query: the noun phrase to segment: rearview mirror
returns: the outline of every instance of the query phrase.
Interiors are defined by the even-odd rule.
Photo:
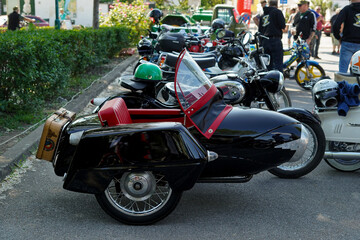
[[[216,37],[219,39],[221,39],[225,37],[226,33],[226,31],[224,30],[218,30],[216,33]]]
[[[248,32],[246,33],[245,33],[242,39],[242,44],[245,45],[249,43],[251,36],[252,35]]]

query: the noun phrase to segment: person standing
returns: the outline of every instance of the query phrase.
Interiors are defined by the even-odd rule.
[[[318,52],[320,44],[321,37],[323,25],[325,22],[323,16],[320,12],[321,12],[321,8],[320,6],[316,6],[315,10],[319,15],[317,18],[317,22],[316,26],[315,37],[314,47],[313,49],[312,56],[316,59],[320,59],[319,55],[318,57]]]
[[[259,31],[269,39],[263,38],[262,41],[262,45],[264,49],[264,53],[269,54],[270,56],[270,63],[269,70],[274,69],[278,70],[282,72],[283,70],[283,47],[281,39],[283,34],[283,29],[285,29],[285,19],[282,12],[277,8],[277,0],[269,0],[269,7],[264,7],[264,14],[261,16],[259,24]]]
[[[349,65],[352,55],[360,49],[360,0],[352,0],[350,5],[345,6],[340,12],[334,23],[333,28],[333,33],[336,39],[340,40],[341,44],[339,64],[339,72],[346,73],[349,67]],[[341,30],[341,26],[343,23],[343,29],[342,34],[340,34]]]
[[[294,36],[295,41],[298,37],[299,37],[304,40],[305,40],[308,45],[310,45],[310,43],[315,34],[316,26],[316,19],[315,15],[309,8],[309,1],[304,0],[300,0],[297,5],[298,5],[299,12],[295,15],[294,20],[293,26],[296,27],[296,32]]]
[[[288,46],[290,49],[291,45],[291,37],[292,39],[291,27],[293,23],[294,19],[294,17],[296,14],[296,9],[294,8],[293,7],[290,11],[289,19],[288,20],[286,26],[287,31],[288,35]]]
[[[261,11],[261,12],[257,14],[257,15],[253,17],[253,20],[256,25],[256,26],[260,26],[259,25],[260,18],[263,13],[263,8],[266,7],[267,3],[267,1],[265,0],[261,0],[260,2],[262,10]]]
[[[333,49],[332,54],[334,55],[339,54],[340,48],[340,44],[339,40],[338,40],[334,37],[333,30],[333,26],[335,22],[337,17],[339,14],[341,10],[341,8],[337,8],[335,12],[335,15],[332,16],[330,20],[331,28],[331,36]],[[340,30],[340,34],[342,31],[343,23],[342,26]],[[336,50],[337,47],[337,52]]]
[[[15,6],[12,13],[8,15],[8,30],[10,30],[14,31],[18,29],[20,29],[20,21],[24,20],[30,22],[35,22],[35,19],[31,19],[26,17],[21,16],[19,13],[19,8],[16,6]]]
[[[63,8],[61,8],[59,9],[60,15],[61,16],[59,16],[61,21],[63,21],[67,19],[67,17],[66,13],[65,13]]]

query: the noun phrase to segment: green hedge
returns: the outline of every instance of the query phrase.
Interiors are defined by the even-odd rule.
[[[130,46],[128,38],[130,30],[124,27],[107,27],[95,30],[91,29],[69,30],[40,29],[33,31],[9,31],[0,34],[0,111],[7,112],[15,111],[20,106],[26,106],[31,107],[52,98],[66,89],[70,76],[83,73],[91,67],[104,62],[118,53],[122,48]]]

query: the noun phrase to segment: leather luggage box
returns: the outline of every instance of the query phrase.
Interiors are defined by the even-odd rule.
[[[39,145],[36,156],[39,160],[40,159],[46,160],[51,162],[53,159],[57,148],[57,144],[60,138],[60,136],[64,128],[75,118],[76,114],[73,112],[68,111],[63,108],[61,108],[58,110],[46,120],[41,137]]]

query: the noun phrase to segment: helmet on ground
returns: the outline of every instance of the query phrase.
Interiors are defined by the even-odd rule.
[[[312,90],[313,98],[317,107],[334,107],[336,106],[338,102],[336,97],[338,96],[338,83],[333,80],[329,79],[325,79],[319,81],[314,85]]]
[[[351,63],[350,65],[351,71],[353,74],[360,75],[360,50],[356,52],[355,52],[352,57],[351,59]]]
[[[162,79],[162,73],[159,67],[159,66],[156,65],[152,63],[143,63],[137,67],[134,76],[134,81],[161,81]]]
[[[163,13],[160,9],[154,8],[156,9],[151,10],[149,14],[149,17],[153,18],[155,23],[159,23],[160,20],[163,15]]]
[[[215,19],[212,21],[211,28],[213,31],[214,32],[218,29],[224,29],[225,27],[225,23],[222,19],[218,18],[216,19]]]

